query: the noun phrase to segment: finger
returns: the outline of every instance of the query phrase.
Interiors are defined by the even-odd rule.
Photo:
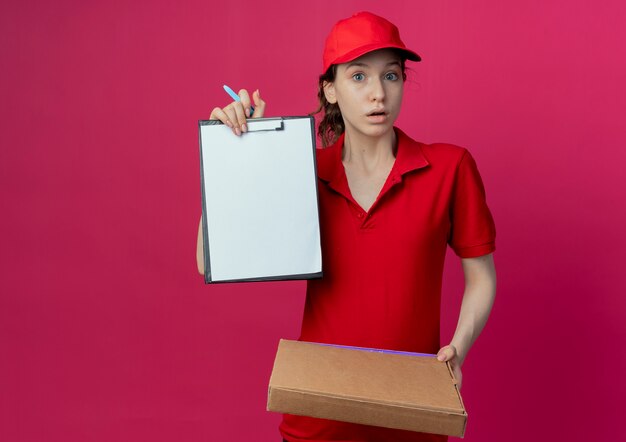
[[[265,111],[266,103],[261,99],[260,94],[258,89],[254,92],[252,97],[255,105],[255,107],[254,111],[252,115],[252,118],[259,118],[263,116]]]
[[[233,124],[233,131],[236,135],[240,135],[247,130],[246,122],[246,118],[244,112],[242,102],[236,101],[228,105],[224,110],[228,115]]]
[[[240,135],[241,133],[237,113],[235,109],[235,102],[234,102],[227,106],[223,110],[227,116],[231,124],[229,126],[232,130],[235,135]]]
[[[438,351],[437,358],[438,360],[443,362],[452,360],[455,357],[456,353],[455,348],[451,346],[445,346]]]
[[[239,92],[239,96],[244,109],[244,113],[246,117],[250,117],[251,115],[251,109],[250,111],[251,104],[249,95],[247,90],[242,88]]]
[[[233,128],[233,124],[224,110],[218,107],[217,107],[215,108],[214,108],[210,115],[209,119],[214,120],[219,120],[228,127]]]
[[[242,132],[247,132],[246,118],[244,109],[243,105],[240,101],[238,102],[234,102],[230,105],[234,110],[236,114],[236,122],[234,122],[236,130],[240,132],[238,135]]]

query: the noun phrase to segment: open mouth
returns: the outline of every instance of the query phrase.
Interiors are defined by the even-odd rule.
[[[387,114],[383,111],[378,111],[376,112],[372,112],[367,115],[369,116],[383,116]]]

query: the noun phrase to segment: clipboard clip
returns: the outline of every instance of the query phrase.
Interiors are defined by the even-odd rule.
[[[284,129],[284,123],[282,118],[273,118],[271,119],[258,119],[260,120],[249,119],[247,120],[248,132],[273,131],[278,131]]]

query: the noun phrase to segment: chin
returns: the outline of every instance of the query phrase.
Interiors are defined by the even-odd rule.
[[[346,130],[352,132],[359,133],[368,137],[379,138],[393,132],[393,125],[395,121],[389,121],[382,123],[377,124],[373,124],[365,122],[365,124],[355,124],[346,125]]]
[[[376,137],[376,138],[384,136],[391,132],[393,132],[393,124],[386,124],[382,125],[376,125],[368,128],[363,132],[367,135],[372,137]]]

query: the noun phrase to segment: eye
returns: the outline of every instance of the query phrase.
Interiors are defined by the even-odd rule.
[[[362,73],[354,73],[352,77],[355,81],[359,81],[359,82],[364,80],[365,78],[364,74]]]
[[[389,72],[387,73],[386,73],[384,78],[387,80],[394,81],[398,80],[399,78],[398,74],[394,72]]]

